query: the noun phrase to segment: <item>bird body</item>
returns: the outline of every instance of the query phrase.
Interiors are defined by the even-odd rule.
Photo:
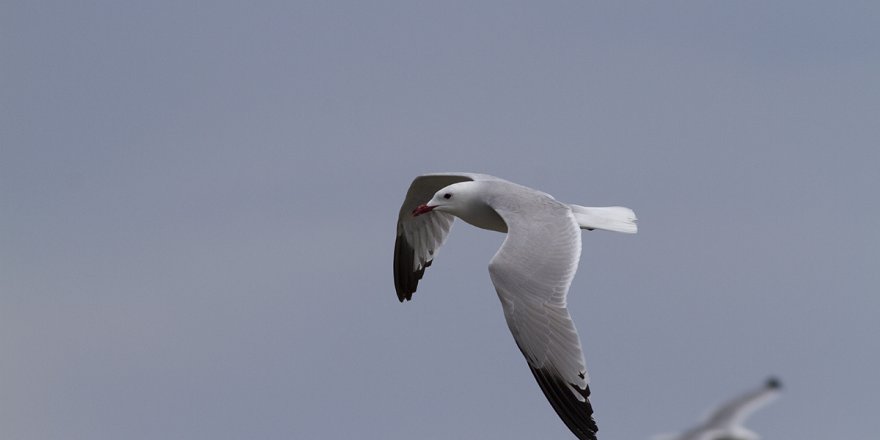
[[[591,208],[563,203],[543,192],[488,175],[468,173],[442,173],[419,176],[412,183],[399,213],[394,259],[395,286],[400,301],[410,300],[425,270],[432,262],[437,249],[442,245],[455,216],[478,228],[507,233],[504,242],[489,264],[489,273],[502,305],[507,324],[539,385],[558,415],[579,439],[595,439],[597,430],[590,401],[589,379],[577,331],[566,307],[566,297],[577,268],[581,250],[580,229],[602,229],[636,233],[635,216],[631,209],[620,207]]]

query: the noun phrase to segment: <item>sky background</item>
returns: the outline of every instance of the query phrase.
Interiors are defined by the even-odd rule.
[[[873,1],[614,2],[424,1],[116,2],[4,1],[0,7],[0,433],[3,439],[327,439],[572,438],[541,393],[509,333],[485,267],[504,236],[458,223],[410,303],[397,303],[391,265],[397,211],[413,176],[434,171],[481,171],[540,189],[572,204],[631,206],[639,216],[640,234],[584,233],[584,251],[568,302],[585,350],[601,439],[642,439],[694,425],[711,406],[778,374],[786,386],[783,397],[748,421],[766,439],[876,438],[876,411],[880,406],[880,250],[878,191],[880,183],[880,3]]]

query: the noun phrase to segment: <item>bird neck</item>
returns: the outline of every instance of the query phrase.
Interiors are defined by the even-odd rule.
[[[507,232],[507,226],[499,214],[490,206],[484,202],[480,201],[474,201],[473,203],[469,203],[464,207],[454,214],[464,221],[478,228],[505,233]]]

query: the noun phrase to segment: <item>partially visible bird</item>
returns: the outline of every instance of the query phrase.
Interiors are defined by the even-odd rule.
[[[506,233],[504,242],[489,264],[490,276],[502,305],[507,324],[542,391],[564,423],[580,439],[595,440],[597,429],[590,400],[589,380],[578,334],[566,306],[568,290],[577,269],[581,251],[581,229],[600,229],[628,233],[637,232],[633,210],[622,207],[586,207],[564,203],[543,192],[488,175],[469,173],[443,173],[418,176],[413,180],[399,213],[394,254],[394,280],[399,301],[410,300],[424,274],[444,241],[455,217],[480,228]]]
[[[760,389],[750,391],[725,403],[713,411],[703,423],[679,434],[671,434],[656,436],[653,440],[759,440],[760,436],[744,427],[743,423],[755,411],[776,399],[781,392],[782,384],[776,377],[770,377]]]

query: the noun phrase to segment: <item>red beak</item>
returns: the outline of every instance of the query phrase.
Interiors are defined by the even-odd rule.
[[[413,210],[412,213],[413,217],[414,217],[427,213],[431,211],[436,207],[434,206],[429,206],[426,204],[422,204]]]

